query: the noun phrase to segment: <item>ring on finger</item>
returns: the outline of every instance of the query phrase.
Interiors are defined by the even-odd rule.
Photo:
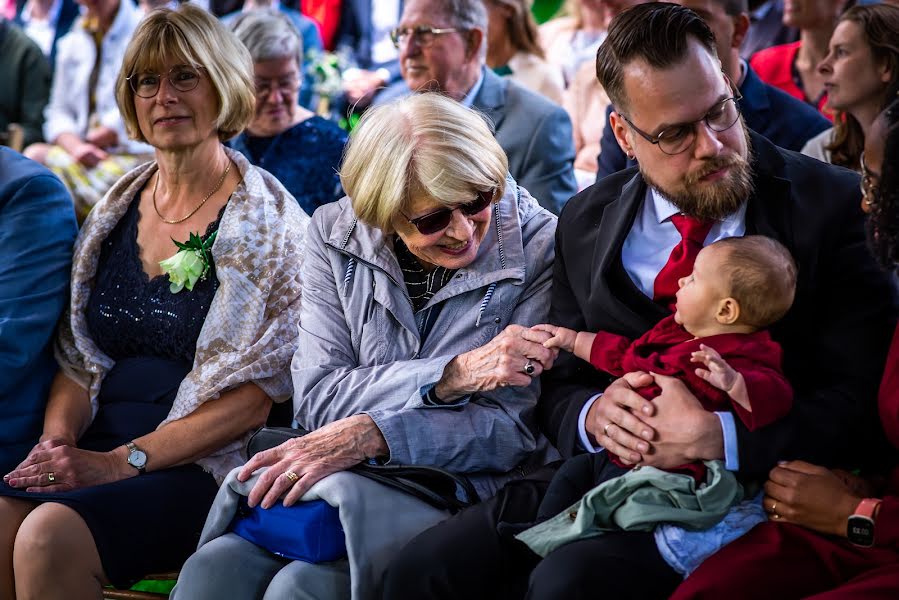
[[[534,374],[536,369],[535,368],[531,360],[529,359],[528,359],[524,367],[523,371],[528,375],[532,375]]]
[[[292,484],[294,484],[299,481],[300,478],[294,471],[290,470],[283,473],[283,476],[287,478]]]
[[[614,425],[614,423],[610,422],[603,427],[603,432],[605,436],[610,437],[608,430],[610,426]]]
[[[50,483],[54,483],[56,480],[55,473],[53,472],[48,472],[47,476],[49,484]]]

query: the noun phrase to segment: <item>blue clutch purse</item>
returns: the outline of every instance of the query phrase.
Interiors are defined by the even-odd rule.
[[[301,502],[286,508],[280,500],[268,510],[258,506],[251,508],[247,505],[246,498],[241,498],[237,512],[230,526],[230,530],[241,537],[281,557],[312,563],[330,562],[347,556],[344,532],[340,522],[338,509],[321,500]]]

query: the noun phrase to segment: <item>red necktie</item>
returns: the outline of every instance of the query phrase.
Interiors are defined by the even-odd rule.
[[[659,272],[654,283],[654,301],[668,305],[673,311],[676,300],[675,296],[679,288],[678,279],[687,276],[692,272],[694,262],[712,226],[713,221],[704,221],[681,214],[671,216],[671,221],[683,238],[681,242],[673,248],[667,262]]]

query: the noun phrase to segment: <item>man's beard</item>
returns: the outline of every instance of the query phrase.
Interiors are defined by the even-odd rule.
[[[705,220],[720,221],[735,213],[752,192],[754,188],[752,168],[748,160],[738,154],[707,159],[698,171],[686,175],[683,181],[683,189],[678,192],[666,189],[658,184],[640,167],[641,173],[646,183],[658,191],[684,214]],[[701,178],[723,168],[729,168],[727,175],[722,179],[712,184],[699,183]],[[747,148],[751,148],[748,131],[740,119],[746,138]]]

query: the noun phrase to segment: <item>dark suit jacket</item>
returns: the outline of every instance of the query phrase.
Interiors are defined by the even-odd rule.
[[[373,63],[371,54],[373,41],[371,24],[372,16],[372,5],[375,0],[344,0],[341,7],[341,12],[336,39],[336,51],[347,51],[357,66],[362,69],[373,70],[380,68],[386,68],[390,73],[388,84],[400,79],[399,61],[395,60],[384,64],[377,64]],[[399,8],[401,14],[404,5],[401,0]],[[398,22],[401,15],[396,15]]]
[[[776,238],[791,251],[799,267],[796,300],[788,314],[771,328],[772,337],[784,347],[784,371],[795,390],[794,408],[786,418],[751,433],[736,419],[741,475],[764,477],[777,460],[799,458],[823,465],[844,465],[865,454],[863,441],[877,439],[876,392],[893,326],[892,290],[887,280],[866,249],[857,174],[778,148],[755,133],[751,134],[755,189],[747,203],[746,232]],[[669,313],[637,289],[621,264],[621,247],[645,198],[646,184],[635,168],[611,176],[573,197],[562,213],[558,226],[550,322],[577,330],[606,331],[636,339]],[[554,368],[544,376],[538,414],[544,431],[565,457],[579,452],[577,418],[587,399],[604,389],[611,379],[570,354],[561,355]]]
[[[762,81],[747,63],[747,71],[740,89],[743,98],[740,104],[741,112],[748,127],[767,138],[776,145],[789,150],[800,151],[807,141],[822,131],[833,125],[813,107]],[[635,165],[636,161],[628,160],[618,144],[611,127],[606,127],[601,138],[597,181],[610,174]],[[610,105],[606,114],[606,120],[614,108]]]
[[[80,14],[79,6],[72,0],[62,0],[53,41],[50,54],[48,58],[51,69],[51,73],[55,63],[56,50],[58,40],[68,32],[75,20]],[[16,13],[14,21],[19,26],[24,28],[25,25],[21,18],[22,12],[27,0],[17,0],[17,4]]]
[[[792,42],[799,39],[799,31],[795,28],[784,26],[782,22],[783,16],[783,0],[772,0],[775,4],[769,8],[762,18],[758,19],[752,18],[749,30],[742,44],[740,52],[741,57],[748,60],[756,51],[773,46]]]

